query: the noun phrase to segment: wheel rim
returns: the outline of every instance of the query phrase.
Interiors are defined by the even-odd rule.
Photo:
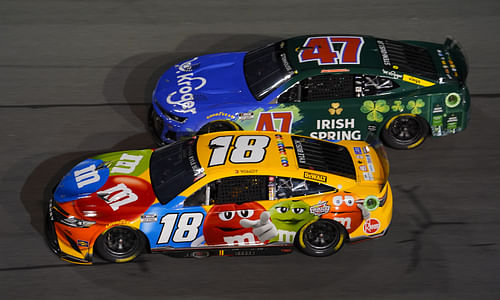
[[[395,119],[391,126],[390,131],[392,136],[399,142],[403,144],[407,144],[408,145],[413,144],[420,140],[422,136],[422,132],[420,124],[416,118],[410,117],[400,117]]]
[[[139,243],[138,242],[139,238],[136,232],[131,229],[124,227],[114,227],[106,232],[104,238],[103,245],[104,243],[104,249],[111,254],[118,257],[127,256],[136,251]]]
[[[329,222],[314,222],[308,226],[304,234],[304,240],[306,244],[315,249],[320,250],[328,249],[338,243],[340,235],[334,224],[332,224]]]

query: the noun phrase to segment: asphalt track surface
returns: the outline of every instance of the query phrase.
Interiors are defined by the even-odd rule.
[[[498,272],[500,265],[500,172],[498,123],[500,116],[499,46],[500,26],[500,2],[496,1],[333,1],[151,1],[54,1],[0,0],[0,298],[5,299],[149,299],[153,298],[192,299],[344,298],[421,299],[498,299],[500,295]],[[413,151],[389,151],[395,203],[393,221],[389,234],[381,239],[345,246],[339,254],[325,258],[312,258],[297,252],[283,256],[192,259],[178,259],[160,255],[147,255],[132,263],[117,265],[101,263],[94,266],[79,266],[60,261],[45,245],[43,226],[45,202],[58,178],[76,162],[90,155],[108,151],[145,148],[153,145],[145,124],[150,94],[156,77],[167,67],[182,59],[207,53],[250,49],[278,39],[302,34],[327,32],[368,34],[396,39],[417,39],[441,42],[450,34],[461,42],[469,57],[470,70],[468,82],[472,95],[472,119],[467,131],[453,136],[431,139]]]

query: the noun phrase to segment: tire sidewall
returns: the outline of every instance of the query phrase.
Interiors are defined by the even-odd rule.
[[[421,145],[429,134],[429,126],[426,120],[421,117],[417,115],[409,114],[400,114],[389,119],[385,124],[381,132],[381,138],[385,145],[395,149],[406,150],[415,148]],[[407,143],[398,139],[392,135],[391,131],[392,127],[396,121],[401,118],[409,118],[415,120],[419,126],[419,132],[418,137],[415,142]]]
[[[308,223],[303,226],[298,232],[295,239],[295,246],[299,248],[302,252],[308,255],[313,256],[320,257],[329,256],[339,251],[345,243],[348,238],[347,232],[343,226],[339,223],[335,221],[326,219],[320,219]],[[332,225],[335,229],[338,236],[336,240],[332,245],[327,248],[323,249],[318,249],[313,247],[307,240],[305,235],[310,226],[317,222],[324,222]]]
[[[94,246],[94,249],[97,254],[104,259],[112,262],[121,263],[132,261],[142,253],[144,252],[145,246],[145,239],[142,233],[136,229],[128,226],[115,226],[108,229],[101,234],[97,239]],[[124,254],[120,255],[116,255],[110,252],[106,246],[104,240],[107,234],[112,230],[116,230],[117,229],[125,229],[129,230],[134,233],[136,238],[136,242],[133,248]]]

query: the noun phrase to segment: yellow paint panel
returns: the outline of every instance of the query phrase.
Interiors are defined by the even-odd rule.
[[[404,73],[402,80],[403,78],[403,81],[409,82],[414,84],[422,86],[427,87],[435,85],[435,83],[418,78],[405,74]]]

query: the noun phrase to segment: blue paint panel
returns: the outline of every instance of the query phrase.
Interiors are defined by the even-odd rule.
[[[106,182],[109,176],[109,169],[101,166],[105,163],[101,160],[91,159],[86,159],[78,164],[64,176],[58,185],[54,193],[54,200],[61,203],[77,200],[79,198],[93,193],[101,188]]]
[[[206,216],[206,212],[201,206],[173,209],[159,203],[155,203],[143,214],[148,216],[157,215],[156,222],[141,222],[140,229],[147,237],[150,243],[151,250],[152,249],[160,247],[187,248],[192,247],[193,241],[199,240],[203,240],[203,226]],[[187,230],[180,228],[179,222],[184,214],[188,214],[185,218],[187,226]],[[176,233],[188,241],[182,242],[174,242],[174,236]],[[163,230],[164,232],[164,237],[165,241],[160,241],[160,236]],[[194,217],[197,217],[198,223],[194,225]],[[180,199],[185,197],[176,197]],[[193,236],[188,238],[189,235]]]

